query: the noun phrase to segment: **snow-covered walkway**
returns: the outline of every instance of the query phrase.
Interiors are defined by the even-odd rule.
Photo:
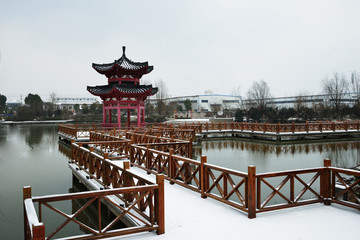
[[[202,199],[199,193],[194,192],[178,185],[170,185],[168,181],[165,181],[165,234],[161,235],[152,232],[116,239],[130,239],[137,240],[142,239],[169,240],[202,239],[206,240],[219,239],[237,239],[298,240],[325,239],[329,240],[334,239],[359,240],[360,236],[358,229],[360,225],[360,211],[344,207],[334,204],[330,206],[326,206],[322,204],[316,204],[308,206],[289,209],[258,214],[255,219],[248,219],[246,214],[241,213],[237,210],[210,198]],[[130,171],[147,178],[151,178],[155,181],[154,175],[148,175],[142,170],[133,167]]]

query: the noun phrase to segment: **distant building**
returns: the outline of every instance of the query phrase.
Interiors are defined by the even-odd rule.
[[[55,106],[56,104],[56,109],[66,110],[70,110],[70,111],[74,110],[74,107],[77,103],[79,106],[81,110],[83,104],[90,105],[100,100],[99,98],[91,97],[75,98],[77,97],[57,97],[59,98],[56,98]]]
[[[336,94],[321,94],[319,95],[309,95],[301,96],[279,97],[269,98],[265,99],[266,105],[275,107],[280,108],[295,108],[297,104],[301,104],[308,107],[312,107],[318,104],[322,104],[326,106],[330,105],[334,102],[336,98]],[[342,99],[339,100],[343,104],[352,107],[360,97],[360,93],[356,92],[349,92],[337,97]],[[248,99],[242,101],[245,108],[251,107],[252,101]]]
[[[23,102],[19,100],[7,100],[6,103],[6,105],[8,108],[10,110],[14,108],[19,107],[23,105]]]
[[[240,108],[241,104],[241,97],[236,96],[232,95],[210,94],[204,94],[202,95],[196,95],[186,96],[172,97],[163,99],[164,103],[168,105],[169,104],[176,104],[181,107],[182,111],[177,111],[173,114],[179,117],[189,117],[189,113],[187,112],[184,104],[187,99],[191,101],[191,118],[203,118],[210,115],[206,113],[212,113],[222,116],[225,110],[235,110]],[[155,106],[157,105],[157,99],[150,99],[149,102]]]

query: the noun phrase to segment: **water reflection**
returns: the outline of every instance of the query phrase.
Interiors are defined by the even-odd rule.
[[[276,155],[285,154],[290,154],[303,153],[307,154],[310,152],[317,152],[322,153],[325,151],[331,151],[335,152],[337,151],[358,150],[360,147],[360,142],[356,141],[352,142],[343,142],[321,143],[295,144],[287,145],[279,145],[262,143],[246,142],[234,140],[220,140],[215,141],[202,141],[201,145],[197,146],[194,146],[194,154],[201,155],[203,150],[216,149],[216,150],[229,149],[237,149],[249,151],[254,152],[262,152],[266,154],[275,153]]]
[[[2,125],[0,125],[0,144],[4,143],[6,141],[7,137],[7,135],[6,126]]]
[[[71,185],[71,171],[68,167],[66,158],[58,152],[58,144],[57,125],[45,124],[47,125],[17,125],[13,126],[1,125],[0,128],[0,183],[0,227],[2,233],[1,239],[22,239],[23,235],[22,222],[23,222],[22,203],[22,190],[23,186],[31,186],[34,196],[66,193]],[[50,221],[54,221],[55,218],[51,215]],[[46,211],[44,207],[43,211],[44,215]]]
[[[71,145],[67,143],[60,141],[59,140],[58,148],[59,152],[63,154],[63,155],[69,159],[71,159]]]
[[[20,133],[25,141],[31,149],[34,149],[34,147],[40,144],[42,140],[44,133],[44,129],[43,127],[35,126],[32,126],[28,127],[21,127],[20,129]]]
[[[332,142],[319,142],[303,143],[281,144],[282,145],[275,144],[252,142],[243,141],[235,139],[224,139],[220,140],[205,140],[193,147],[193,154],[194,158],[199,160],[201,155],[206,155],[210,159],[215,155],[224,160],[234,161],[228,157],[239,158],[246,159],[249,164],[254,163],[254,158],[262,158],[261,162],[257,161],[255,162],[263,166],[267,164],[275,165],[284,158],[289,159],[288,162],[292,159],[305,159],[312,164],[308,165],[304,163],[302,168],[309,168],[317,165],[321,166],[323,158],[328,158],[332,160],[332,165],[334,166],[346,168],[352,168],[360,165],[360,141]],[[312,160],[315,159],[321,164],[314,164]],[[289,165],[289,170],[296,167]]]

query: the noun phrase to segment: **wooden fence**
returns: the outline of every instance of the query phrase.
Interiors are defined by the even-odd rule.
[[[353,183],[347,185],[341,174],[346,174],[356,178],[360,176],[360,172],[358,171],[335,168],[331,167],[330,160],[324,160],[324,167],[308,169],[284,171],[269,173],[264,173],[256,174],[256,167],[250,165],[247,173],[233,170],[213,165],[207,163],[205,156],[199,161],[176,155],[173,151],[168,152],[164,152],[136,145],[131,145],[131,149],[130,160],[132,164],[144,169],[150,173],[159,173],[164,174],[171,183],[175,183],[200,193],[203,198],[210,197],[248,213],[248,218],[255,218],[257,213],[322,202],[328,205],[332,202],[341,204],[346,206],[360,209],[360,199],[357,197],[360,192],[360,180],[357,180]],[[275,196],[283,200],[285,203],[270,203]],[[351,197],[351,201],[339,198],[348,193]],[[339,193],[335,191],[338,185],[344,186],[344,190]],[[281,178],[280,183],[274,186],[272,179]],[[306,193],[313,196],[312,198],[305,197]],[[266,196],[265,187],[270,191]]]
[[[24,233],[25,239],[51,239],[61,230],[71,222],[72,222],[87,230],[90,233],[77,236],[71,236],[71,239],[95,239],[107,237],[111,237],[156,230],[159,235],[165,232],[164,225],[164,195],[163,176],[158,175],[156,184],[103,190],[65,194],[36,197],[31,197],[31,187],[24,187]],[[42,223],[42,207],[46,207],[54,212],[63,216],[66,220],[53,231],[47,234],[45,232],[46,223]],[[97,207],[97,226],[94,228],[81,221],[77,216],[85,211],[92,203],[96,203]],[[52,203],[63,201],[70,201],[80,199],[86,200],[84,204],[74,213],[66,213],[56,207]],[[117,209],[120,213],[115,217],[105,226],[102,225],[101,216],[101,201],[104,201]],[[131,227],[117,229],[113,226],[122,219],[125,215],[130,216],[138,221],[139,225]],[[131,200],[122,204],[113,200],[112,196],[134,196]],[[38,214],[35,209],[34,203],[38,203]]]
[[[130,132],[124,132],[124,134],[120,136],[118,134],[114,134],[115,132],[111,134],[100,132],[90,132],[90,138],[91,144],[84,142],[80,144],[85,145],[95,145],[95,147],[101,144],[100,148],[108,147],[107,151],[112,153],[110,157],[116,154],[120,156],[129,157],[130,153],[129,154],[130,145],[135,144],[138,146],[142,146],[161,151],[168,152],[173,149],[176,154],[190,158],[192,158],[193,145],[192,141],[187,141],[179,139],[169,138],[154,136],[146,134],[142,134]],[[106,146],[106,142],[113,143],[113,145],[109,144]],[[115,145],[119,145],[116,147],[111,147]],[[123,146],[120,145],[123,144]]]
[[[255,167],[249,166],[247,173],[208,164],[205,156],[199,161],[194,160],[185,153],[190,149],[184,150],[179,145],[186,146],[186,141],[177,140],[133,132],[126,132],[120,136],[131,140],[122,143],[127,144],[126,151],[131,163],[145,170],[149,173],[164,174],[171,184],[175,183],[200,193],[203,198],[210,197],[236,208],[247,213],[249,218],[255,218],[257,213],[316,203],[323,203],[327,205],[336,203],[355,208],[360,209],[360,201],[358,197],[360,190],[360,172],[356,171],[331,167],[330,160],[324,160],[324,167],[298,170],[283,171],[272,173],[263,173],[257,174]],[[299,124],[296,129],[296,124],[284,125],[277,124],[273,125],[260,124],[228,123],[205,124],[205,128],[216,128],[220,129],[237,128],[249,128],[253,130],[265,129],[265,131],[293,131],[297,129],[308,131],[328,130],[335,131],[339,129],[345,130],[358,129],[359,123],[329,123],[308,124]],[[111,173],[112,164],[107,160],[107,167],[100,162],[96,165],[91,164],[91,156],[84,159],[82,151],[93,152],[84,148],[72,157],[78,160],[79,166],[84,167],[88,163],[89,173],[94,175],[108,186],[114,180],[109,180],[115,175]],[[203,130],[204,125],[192,125],[193,129]],[[113,141],[121,137],[112,136],[107,139]],[[348,182],[348,178],[353,178],[353,182]],[[109,159],[109,154],[103,156]],[[182,149],[181,152],[175,149]],[[76,144],[72,144],[75,149]]]
[[[196,140],[196,134],[212,131],[223,131],[227,130],[232,131],[246,131],[251,132],[274,133],[278,134],[283,133],[300,133],[319,132],[354,131],[360,131],[360,121],[347,121],[343,122],[313,122],[284,124],[280,123],[261,123],[239,122],[225,122],[181,124],[174,125],[172,124],[153,124],[151,128],[129,129],[124,128],[120,129],[114,128],[104,128],[100,125],[90,124],[77,124],[73,125],[69,124],[59,124],[59,132],[66,134],[74,139],[83,138],[89,138],[91,135],[91,131],[96,131],[104,135],[123,137],[130,139],[128,135],[144,135],[144,133],[155,138],[159,137],[163,138],[180,139],[191,141]]]
[[[83,138],[88,138],[90,133],[90,131],[94,131],[98,129],[102,129],[102,127],[101,125],[91,124],[59,124],[58,127],[58,131],[67,135],[74,139]]]
[[[307,132],[317,131],[321,132],[326,131],[344,131],[353,130],[360,131],[360,121],[346,121],[344,122],[313,122],[284,124],[280,123],[261,123],[239,122],[218,122],[204,123],[182,124],[173,125],[171,124],[158,124],[157,127],[169,127],[169,126],[182,129],[193,129],[196,133],[200,133],[204,131],[219,130],[232,130],[245,131],[269,133],[286,133]]]
[[[140,167],[149,173],[164,174],[171,184],[175,183],[200,193],[203,198],[210,197],[232,206],[248,213],[249,218],[253,218],[258,213],[308,204],[323,202],[327,204],[333,202],[353,207],[358,208],[360,203],[359,199],[355,197],[358,193],[357,183],[344,188],[343,193],[335,192],[339,184],[345,186],[341,176],[347,173],[353,177],[357,177],[360,172],[334,168],[326,161],[324,167],[308,169],[256,174],[256,168],[250,166],[247,173],[224,168],[207,163],[204,156],[200,162],[192,159],[188,154],[190,148],[186,146],[186,141],[177,140],[133,132],[127,132],[121,136],[132,139],[121,142],[127,146],[117,146],[112,149],[121,148],[115,152],[124,152],[129,157],[131,164]],[[340,200],[340,196],[350,196],[352,202]],[[105,157],[110,158],[114,151],[107,147],[109,155]],[[99,169],[97,174],[101,176],[101,169],[107,170],[98,166],[93,169]],[[79,163],[81,167],[81,154],[76,158],[80,159]],[[114,141],[116,137],[107,139]],[[227,124],[223,125],[216,126],[232,126]],[[354,128],[355,124],[347,127]],[[98,145],[105,143],[99,141]],[[113,143],[109,141],[109,146]],[[103,182],[108,181],[103,178]],[[89,146],[95,143],[93,141]]]
[[[129,167],[129,162],[125,160],[123,168],[115,164],[108,158],[110,153],[101,151],[103,155],[96,153],[93,146],[88,149],[80,144],[72,143],[72,158],[71,163],[76,164],[79,170],[86,172],[90,177],[102,185],[107,190],[49,196],[37,197],[31,197],[31,189],[28,187],[24,188],[24,233],[26,239],[51,239],[70,222],[74,222],[91,233],[71,238],[74,239],[91,239],[124,235],[140,232],[144,232],[156,230],[159,235],[165,232],[164,223],[164,175],[157,175],[157,182],[155,184],[128,171]],[[45,237],[45,225],[42,221],[42,206],[45,206],[57,213],[68,219]],[[98,201],[98,225],[96,230],[75,218],[92,203]],[[87,203],[74,213],[66,214],[49,203],[61,201],[74,200],[77,199],[87,199]],[[101,224],[101,212],[100,201],[105,201],[116,208],[120,212],[105,228]],[[120,229],[112,229],[115,223],[126,215],[132,217],[139,223],[139,225]],[[39,216],[37,215],[34,205],[35,202],[39,203]],[[107,196],[115,196],[120,201],[115,201]]]

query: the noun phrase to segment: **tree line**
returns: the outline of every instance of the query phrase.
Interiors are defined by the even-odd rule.
[[[343,74],[336,72],[330,77],[324,78],[321,82],[322,92],[326,97],[327,101],[307,101],[305,96],[310,94],[303,93],[299,93],[292,107],[284,107],[280,108],[271,102],[272,95],[266,82],[262,80],[254,83],[247,93],[247,99],[243,102],[243,106],[236,111],[235,116],[238,121],[247,120],[261,122],[299,122],[311,120],[335,120],[360,119],[360,76],[357,72],[353,72],[349,79]]]
[[[272,96],[268,85],[266,81],[262,80],[254,82],[247,92],[246,97],[242,102],[237,109],[221,109],[229,116],[233,117],[238,121],[269,122],[300,122],[322,120],[335,120],[360,119],[360,75],[356,72],[352,72],[350,78],[341,73],[336,72],[330,77],[326,77],[321,81],[322,93],[328,99],[325,101],[311,101],[307,100],[308,93],[304,92],[300,92],[295,98],[295,100],[290,107],[280,107],[271,100]],[[147,103],[147,117],[153,121],[162,121],[173,116],[174,111],[191,111],[191,101],[187,98],[182,105],[175,102],[170,102],[166,103],[165,99],[169,97],[169,93],[165,83],[161,79],[154,83],[159,88],[159,92],[155,96],[155,100],[156,104]],[[241,98],[240,93],[240,87],[233,90],[232,95]],[[215,116],[216,112],[220,110],[220,106],[213,106],[212,112],[209,116]]]
[[[236,109],[222,109],[227,117],[233,117],[238,121],[269,122],[299,122],[321,120],[335,120],[360,119],[360,75],[354,71],[349,78],[340,73],[335,73],[330,77],[323,79],[321,83],[323,91],[328,97],[328,102],[318,101],[308,102],[305,96],[310,94],[304,93],[299,93],[291,107],[279,107],[271,101],[272,96],[270,90],[266,81],[262,80],[254,82],[247,92],[246,97]],[[39,95],[29,93],[25,99],[25,105],[18,106],[10,109],[6,105],[7,100],[5,96],[0,94],[0,112],[3,118],[5,117],[10,120],[32,120],[37,119],[41,120],[62,119],[66,119],[73,118],[80,121],[102,121],[102,104],[96,102],[90,105],[82,104],[84,105],[75,104],[72,109],[56,107],[56,93],[51,93],[49,97],[50,101],[44,102]],[[164,81],[158,80],[154,84],[159,90],[153,100],[156,104],[146,101],[146,122],[161,122],[173,116],[175,112],[189,113],[192,109],[192,104],[189,99],[185,99],[183,104],[165,101],[170,95],[167,87]],[[206,117],[214,117],[220,109],[220,106],[214,105]],[[233,90],[233,95],[240,97],[240,88]],[[187,113],[186,118],[190,117]]]
[[[41,98],[38,94],[29,93],[24,100],[24,105],[20,104],[15,106],[8,107],[6,104],[7,99],[6,96],[0,94],[0,108],[1,116],[7,120],[21,121],[38,120],[54,120],[69,119],[69,118],[81,121],[98,121],[102,120],[102,106],[99,102],[95,102],[89,105],[85,104],[80,105],[76,104],[69,108],[69,106],[65,107],[61,107],[56,104],[57,98],[56,93],[51,93],[49,97],[50,100],[45,102]]]

